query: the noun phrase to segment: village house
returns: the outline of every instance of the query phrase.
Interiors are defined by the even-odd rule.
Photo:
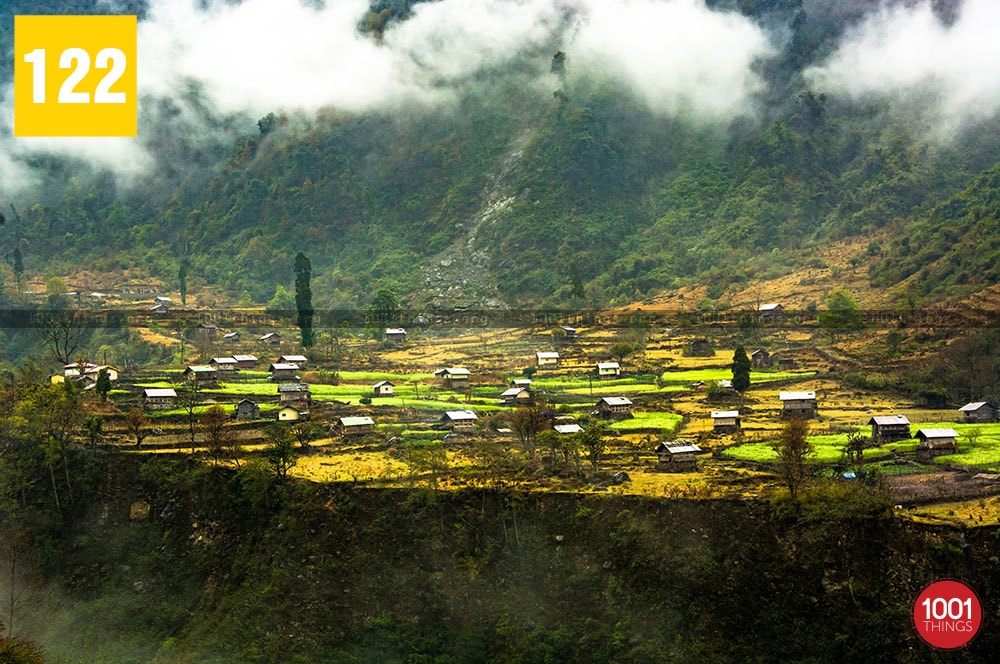
[[[269,366],[272,381],[297,381],[298,377],[297,373],[299,369],[298,365],[285,363],[274,363]]]
[[[782,405],[782,412],[781,414],[783,418],[811,418],[815,416],[816,412],[816,395],[814,391],[783,391],[779,393],[779,399]]]
[[[603,419],[625,419],[633,417],[631,410],[633,403],[631,400],[623,396],[617,397],[603,397],[597,402],[596,407],[595,414]]]
[[[459,410],[455,411],[446,411],[443,415],[438,428],[449,429],[455,432],[466,432],[474,430],[478,420],[476,413],[471,410]]]
[[[211,384],[215,382],[217,378],[217,368],[207,365],[190,365],[184,370],[183,375],[187,382],[200,385]]]
[[[375,383],[373,390],[374,396],[379,397],[393,396],[394,392],[394,383],[387,380],[383,380]]]
[[[295,405],[300,410],[308,411],[311,406],[311,394],[309,385],[302,383],[284,383],[277,386],[277,390],[279,395],[279,404]]]
[[[531,379],[527,378],[515,378],[510,381],[510,387],[531,388],[532,383]]]
[[[758,349],[752,352],[750,356],[751,364],[752,368],[766,368],[770,366],[771,362],[770,354],[766,350]]]
[[[741,429],[739,411],[735,410],[729,411],[712,411],[711,416],[713,423],[713,432],[718,433],[734,433]]]
[[[621,369],[618,362],[599,362],[596,366],[598,378],[607,379],[620,377]]]
[[[150,309],[150,313],[157,317],[166,317],[169,313],[169,305],[161,303],[155,303]]]
[[[551,352],[541,351],[535,353],[536,361],[536,365],[538,369],[553,369],[558,368],[560,359],[558,352]]]
[[[470,382],[471,372],[467,369],[460,367],[449,367],[440,369],[434,372],[434,375],[442,380],[446,387],[453,390],[467,390],[470,386]]]
[[[217,332],[217,327],[215,324],[202,322],[197,326],[196,333],[200,336],[210,339],[215,339]]]
[[[872,427],[871,441],[876,445],[903,440],[907,440],[911,438],[910,423],[906,417],[901,415],[889,415],[885,416],[874,416],[866,423]]]
[[[533,396],[530,390],[526,388],[512,387],[503,392],[500,396],[500,404],[508,406],[530,405],[533,401]]]
[[[778,358],[777,363],[777,367],[779,371],[792,371],[798,368],[796,361],[792,358],[784,357],[782,358]]]
[[[173,408],[177,397],[176,389],[170,388],[145,388],[143,391],[143,406],[145,410],[169,410]]]
[[[969,403],[958,409],[962,414],[964,423],[991,423],[997,421],[998,410],[996,406],[989,401],[982,401]]]
[[[374,429],[374,422],[371,417],[363,416],[349,416],[338,418],[335,428],[336,433],[344,437],[353,436],[365,435],[373,433]]]
[[[248,399],[244,399],[236,404],[234,416],[237,421],[248,421],[260,419],[260,406]]]
[[[219,371],[226,372],[236,372],[239,368],[238,361],[233,357],[215,357],[210,360],[209,365],[215,368]]]
[[[577,340],[578,336],[578,332],[576,328],[569,326],[560,326],[560,328],[563,332],[563,340],[569,342]]]
[[[406,342],[407,331],[403,328],[386,328],[384,332],[385,340],[391,343],[401,344]]]
[[[276,345],[281,344],[281,339],[280,334],[273,332],[262,335],[258,340],[258,341],[269,344]]]
[[[277,363],[291,364],[295,364],[299,366],[299,368],[305,368],[309,360],[304,355],[282,355],[277,359]]]
[[[235,343],[240,341],[240,334],[238,331],[235,331],[224,334],[222,338],[226,342],[231,343]]]
[[[697,472],[697,459],[696,455],[702,452],[701,448],[695,444],[683,441],[660,442],[655,451],[658,456],[657,470],[669,472]]]
[[[760,305],[758,312],[760,322],[764,324],[779,322],[783,318],[784,307],[779,303],[769,303]]]
[[[686,348],[686,354],[689,356],[711,356],[713,353],[711,345],[708,339],[704,338],[698,338],[690,341]]]
[[[916,450],[918,460],[925,461],[936,456],[957,453],[957,432],[951,428],[923,428],[918,430],[915,436],[919,442]]]
[[[234,354],[232,357],[237,363],[238,368],[243,369],[251,369],[255,368],[258,359],[255,355],[241,354]]]
[[[106,371],[109,379],[112,382],[118,381],[120,372],[119,368],[109,365],[88,365],[83,372],[84,377],[92,378],[95,381],[102,370]]]
[[[303,413],[293,406],[288,406],[280,408],[277,412],[276,419],[279,421],[300,421],[303,417]]]
[[[553,430],[560,435],[571,435],[583,431],[583,428],[578,423],[568,423],[566,424],[557,424],[553,425]]]

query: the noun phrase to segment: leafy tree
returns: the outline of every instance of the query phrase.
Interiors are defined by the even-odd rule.
[[[740,396],[740,406],[742,409],[745,393],[749,388],[751,383],[750,378],[751,362],[743,346],[738,346],[735,351],[732,366],[732,384],[733,388]]]
[[[620,363],[624,360],[624,358],[636,352],[637,348],[635,344],[625,341],[619,341],[612,344],[609,353]]]
[[[105,402],[112,386],[109,373],[106,368],[102,368],[98,374],[95,389],[98,393],[102,402]]]
[[[266,306],[266,311],[272,315],[282,315],[288,312],[295,307],[295,300],[285,287],[279,284],[276,288],[274,295],[268,302]]]
[[[848,291],[841,289],[834,289],[825,300],[826,310],[821,312],[818,317],[818,324],[830,333],[832,339],[836,340],[842,332],[860,329],[863,325],[863,317],[858,303]]]
[[[301,448],[308,448],[311,441],[321,438],[323,436],[324,430],[322,426],[313,422],[301,421],[292,426],[292,433],[299,444]]]
[[[88,441],[91,446],[95,446],[103,440],[104,433],[103,429],[104,417],[100,415],[96,415],[85,418],[84,427],[86,429]]]
[[[511,428],[523,446],[529,457],[534,457],[536,449],[536,435],[547,427],[549,423],[549,415],[547,406],[542,402],[538,402],[533,405],[519,407],[511,414],[510,419]]]
[[[587,457],[591,464],[595,473],[599,470],[599,464],[603,457],[606,447],[605,435],[607,434],[607,428],[605,424],[599,423],[588,428],[577,434],[578,438],[579,444],[587,453]]]
[[[295,278],[295,303],[297,314],[297,324],[300,329],[302,346],[307,348],[313,346],[313,333],[312,326],[314,310],[313,308],[310,282],[311,278],[311,261],[300,251],[296,256],[294,264]]]
[[[71,301],[69,297],[69,290],[64,281],[58,277],[52,277],[46,283],[46,302],[49,309],[56,310],[67,309],[71,305]]]
[[[370,319],[369,325],[376,339],[381,339],[386,326],[397,323],[396,319],[400,306],[399,300],[394,292],[386,288],[380,288],[377,292],[369,305]]]
[[[778,440],[773,443],[772,447],[778,456],[778,473],[788,489],[793,503],[798,505],[798,491],[809,475],[806,459],[814,453],[814,448],[807,440],[809,425],[807,421],[799,418],[789,420],[783,427]]]
[[[31,642],[0,636],[0,661],[4,664],[43,664],[44,660],[41,651]]]
[[[263,458],[278,480],[285,478],[289,470],[297,464],[297,456],[294,450],[294,437],[289,427],[281,423],[273,423],[264,428],[264,432],[268,443],[263,452]]]

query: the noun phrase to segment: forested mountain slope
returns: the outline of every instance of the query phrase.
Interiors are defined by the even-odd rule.
[[[832,59],[839,44],[888,7],[876,2],[837,3],[774,1],[686,3],[727,21],[741,20],[771,40],[752,65],[760,84],[740,109],[721,119],[699,114],[696,101],[652,103],[634,81],[598,71],[586,51],[559,34],[516,52],[501,67],[485,64],[458,82],[446,80],[447,100],[354,109],[297,110],[274,98],[273,113],[225,112],[212,104],[211,90],[194,81],[176,96],[146,103],[139,139],[152,159],[149,174],[128,180],[99,162],[68,158],[65,152],[20,152],[12,155],[13,172],[32,174],[34,185],[8,193],[18,212],[0,232],[7,257],[19,246],[28,272],[71,276],[79,268],[113,272],[139,268],[172,285],[183,260],[194,282],[219,288],[233,301],[267,302],[279,284],[290,284],[292,257],[301,250],[312,258],[317,306],[364,306],[379,287],[389,287],[414,305],[484,304],[590,306],[635,300],[691,282],[706,284],[714,296],[805,263],[822,242],[877,232],[892,239],[872,272],[872,287],[889,288],[917,274],[916,292],[929,302],[997,283],[994,243],[997,137],[995,116],[988,107],[957,125],[880,95],[852,95],[810,72]],[[358,38],[381,44],[435,3],[380,2],[357,15]],[[972,1],[930,4],[942,30],[958,30]],[[49,3],[52,11],[97,9],[99,5]],[[119,7],[146,16],[147,4]]]

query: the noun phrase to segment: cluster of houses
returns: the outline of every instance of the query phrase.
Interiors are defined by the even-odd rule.
[[[51,383],[62,383],[66,381],[71,381],[87,390],[92,389],[96,386],[97,380],[102,371],[106,373],[111,382],[115,382],[119,380],[120,368],[104,364],[100,365],[84,361],[80,361],[64,365],[61,373],[57,373],[50,376]]]
[[[957,443],[958,433],[952,428],[920,428],[914,435],[911,431],[911,423],[904,415],[893,414],[871,416],[866,425],[871,427],[871,442],[876,446],[915,438],[918,442],[917,453],[918,459],[925,460],[941,455],[957,453]],[[779,395],[783,418],[813,418],[817,412],[815,391],[781,391]],[[996,406],[988,401],[968,403],[958,409],[964,423],[978,423],[997,422],[1000,412]],[[740,414],[738,410],[710,411],[714,433],[723,434],[735,433],[741,430]]]

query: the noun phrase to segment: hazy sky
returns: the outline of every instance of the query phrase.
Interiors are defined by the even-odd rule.
[[[537,63],[537,83],[549,93],[558,84],[547,68],[555,49],[567,52],[569,77],[602,76],[629,86],[655,111],[721,124],[755,113],[755,94],[764,86],[756,65],[785,46],[788,30],[766,29],[736,13],[709,10],[702,0],[447,0],[418,4],[409,20],[390,25],[380,45],[357,29],[368,8],[368,0],[327,0],[323,9],[305,6],[298,0],[248,0],[234,7],[217,1],[205,12],[195,0],[152,0],[148,19],[138,26],[140,103],[171,96],[188,81],[199,81],[219,112],[245,112],[255,119],[271,111],[311,111],[326,106],[358,111],[379,107],[447,103],[456,90],[482,73],[526,62]],[[831,57],[805,73],[816,91],[858,98],[868,95],[886,96],[934,118],[949,132],[968,119],[991,116],[1000,104],[1000,1],[967,0],[955,24],[946,27],[931,13],[929,1],[883,7],[847,33]],[[12,157],[42,150],[80,154],[125,173],[139,173],[150,162],[140,139],[6,139],[0,142],[0,177],[8,190],[22,178],[12,166]],[[9,89],[0,119],[9,129],[12,117]]]

